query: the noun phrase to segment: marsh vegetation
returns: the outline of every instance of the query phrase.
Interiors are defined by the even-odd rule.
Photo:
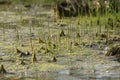
[[[120,6],[118,5],[120,2],[119,0],[105,0],[106,5],[102,5],[104,2],[104,0],[75,0],[79,1],[80,5],[72,0],[68,0],[64,1],[64,0],[59,1],[53,0],[0,0],[0,58],[0,62],[1,66],[0,71],[0,80],[87,80],[102,80],[100,79],[107,80],[119,80],[120,78],[120,20]]]

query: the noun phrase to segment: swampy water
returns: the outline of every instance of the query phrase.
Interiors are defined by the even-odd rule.
[[[19,8],[11,10],[4,10],[0,11],[0,21],[1,25],[0,30],[0,64],[3,64],[5,69],[6,69],[7,73],[3,75],[2,73],[0,76],[0,80],[120,80],[120,64],[116,59],[115,57],[111,57],[105,56],[107,46],[104,39],[100,41],[99,42],[99,37],[94,37],[96,32],[96,25],[90,29],[89,27],[90,26],[80,25],[79,26],[81,37],[76,39],[78,40],[77,41],[81,43],[74,45],[70,41],[74,42],[76,40],[74,36],[76,33],[76,31],[74,22],[70,22],[73,24],[63,24],[55,22],[52,16],[52,11],[48,9],[40,8],[37,6],[33,8],[35,9],[29,9],[29,10],[20,6],[19,7]],[[15,51],[16,47],[21,50],[24,51],[30,51],[31,54],[30,43],[30,38],[32,35],[32,42],[35,50],[34,51],[38,60],[34,63],[31,63],[31,55],[26,57],[19,57],[19,56]],[[58,48],[53,48],[53,46],[50,46],[49,49],[52,49],[52,53],[48,52],[49,53],[45,53],[45,51],[43,48],[47,45],[44,43],[39,43],[38,40],[39,36],[43,41],[47,42],[49,34],[51,34],[50,37],[50,41],[58,46]],[[69,34],[68,27],[69,25],[70,32],[72,32],[70,36],[66,37],[59,38],[58,36],[61,29],[64,29],[65,33],[65,34]],[[58,62],[54,62],[50,61],[53,56],[56,56]],[[24,65],[18,63],[22,59],[23,59],[25,63]],[[119,29],[114,35],[120,37],[119,34]],[[120,41],[113,43],[117,45]],[[104,25],[101,31],[105,32],[104,31]],[[68,40],[69,43],[65,42]],[[72,46],[67,46],[69,44]],[[89,33],[88,31],[89,28]]]

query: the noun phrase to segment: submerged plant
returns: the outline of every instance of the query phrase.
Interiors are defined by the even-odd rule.
[[[45,43],[44,40],[43,41],[40,34],[41,34],[40,28],[38,31],[38,42],[41,43]],[[40,27],[42,27],[41,21],[40,23]],[[42,29],[42,31],[43,31],[43,30]],[[42,35],[43,35],[43,34],[42,33]]]
[[[58,61],[56,60],[58,59],[54,56],[52,60],[54,62]]]
[[[66,36],[65,35],[65,34],[63,30],[61,30],[60,37]]]
[[[33,40],[31,34],[32,34],[32,30],[31,21],[29,22],[30,32],[30,47],[32,54],[31,61],[33,64],[36,60],[37,62],[36,56],[34,51]]]
[[[19,63],[21,65],[25,65],[24,58],[23,56]]]
[[[5,29],[3,24],[3,41],[5,41]]]
[[[19,33],[17,27],[15,27],[16,35],[16,45],[17,45],[21,44],[19,42],[20,38]]]
[[[16,44],[15,46],[15,50],[16,58],[16,62],[19,62],[18,50]]]
[[[108,24],[112,29],[113,31],[114,24],[113,23],[113,19],[112,18],[108,18]]]
[[[45,43],[39,36],[38,42],[39,40],[39,43]]]
[[[7,72],[4,67],[5,66],[1,65],[0,72],[2,74],[8,73]]]
[[[77,33],[76,36],[78,38],[80,38],[81,37],[79,33]]]
[[[109,37],[110,39],[109,29],[107,25],[106,24],[107,31],[106,36],[107,34],[106,39],[106,44],[109,44]]]
[[[33,62],[37,61],[36,54],[34,53],[36,52],[32,53],[32,61],[30,62],[35,63]]]

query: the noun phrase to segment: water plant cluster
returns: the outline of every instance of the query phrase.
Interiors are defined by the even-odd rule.
[[[107,46],[107,47],[111,47],[114,45],[118,45],[120,41],[120,35],[119,37],[120,31],[120,12],[116,13],[107,13],[103,15],[90,16],[88,15],[79,15],[76,17],[68,17],[56,18],[55,14],[52,10],[46,9],[50,11],[45,13],[43,7],[39,6],[38,5],[30,8],[29,8],[22,5],[21,6],[17,6],[12,9],[2,9],[0,13],[3,16],[0,22],[0,53],[4,53],[8,54],[6,56],[2,56],[1,55],[0,60],[4,65],[4,60],[8,58],[6,57],[11,57],[7,59],[13,64],[11,65],[15,67],[15,69],[19,71],[18,65],[22,66],[22,68],[26,68],[29,69],[29,65],[35,66],[33,67],[35,68],[40,67],[39,71],[40,70],[42,71],[50,70],[45,68],[49,68],[52,69],[54,68],[56,70],[63,69],[67,66],[60,65],[62,64],[56,63],[60,60],[58,58],[64,54],[64,56],[66,55],[70,55],[72,56],[77,54],[86,56],[90,54],[86,53],[78,53],[81,51],[85,49],[102,50]],[[7,73],[7,71],[5,70],[3,65],[1,65],[0,73]],[[13,69],[11,67],[7,69],[9,70],[9,71]],[[53,67],[53,68],[49,67],[45,67],[49,65]]]

